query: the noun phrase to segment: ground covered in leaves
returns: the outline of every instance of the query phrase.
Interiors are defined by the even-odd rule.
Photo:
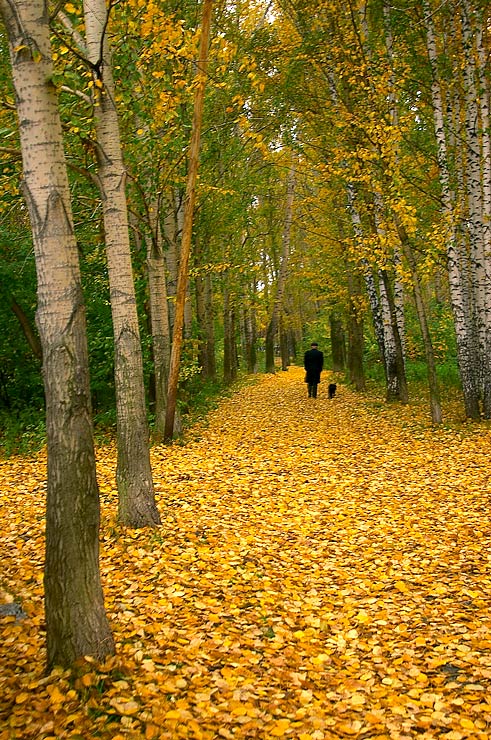
[[[108,613],[117,643],[117,655],[102,665],[84,661],[72,672],[58,670],[45,676],[42,594],[43,526],[45,463],[42,455],[35,459],[8,459],[0,468],[1,525],[0,602],[15,599],[28,615],[24,620],[0,616],[0,739],[96,738],[113,739],[192,738],[196,740],[286,737],[300,740],[444,738],[450,740],[491,737],[490,427],[460,423],[456,417],[443,429],[432,429],[423,403],[389,406],[341,387],[331,402],[322,383],[318,400],[307,399],[300,368],[264,378],[224,401],[192,434],[186,444],[153,449],[154,476],[163,525],[157,530],[126,531],[117,525],[113,448],[98,449],[103,518],[101,564]]]

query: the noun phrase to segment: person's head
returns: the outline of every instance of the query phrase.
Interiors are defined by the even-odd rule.
[[[318,348],[318,343],[316,342],[311,342],[311,348],[316,349]]]

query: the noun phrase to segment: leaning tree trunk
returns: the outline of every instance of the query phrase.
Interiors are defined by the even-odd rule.
[[[33,354],[38,360],[42,360],[42,349],[40,341],[29,319],[22,308],[17,302],[14,296],[10,296],[10,306],[20,325],[24,335],[30,347]]]
[[[0,0],[0,9],[8,34],[19,120],[24,174],[24,191],[31,220],[38,282],[38,301],[37,320],[42,346],[46,409],[48,462],[47,481],[46,548],[44,579],[48,669],[58,664],[67,667],[83,656],[89,655],[101,659],[114,652],[114,645],[105,612],[99,569],[99,500],[93,444],[85,318],[76,240],[74,230],[55,85],[51,82],[53,74],[47,8],[43,0]]]
[[[185,314],[189,288],[188,270],[190,257],[196,193],[196,183],[198,171],[204,101],[213,0],[204,0],[203,5],[199,59],[197,67],[197,85],[195,90],[192,128],[189,155],[183,223],[178,278],[169,375],[166,419],[165,430],[165,441],[171,441],[173,434],[176,409],[179,373],[184,332]]]
[[[115,383],[117,414],[118,457],[116,473],[119,499],[119,518],[122,523],[132,527],[154,526],[161,523],[155,500],[149,452],[149,433],[146,412],[142,356],[131,259],[125,186],[126,175],[122,155],[107,30],[107,8],[104,0],[84,0],[85,26],[87,49],[93,72],[96,98],[95,116],[98,158],[98,173],[101,185],[105,235],[115,347]]]

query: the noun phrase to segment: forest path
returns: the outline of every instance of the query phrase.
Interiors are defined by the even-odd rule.
[[[155,530],[127,531],[115,524],[114,451],[109,447],[98,450],[103,516],[101,564],[108,613],[118,646],[118,655],[97,671],[90,663],[85,676],[74,683],[64,674],[42,679],[41,592],[39,577],[40,512],[40,472],[35,463],[18,488],[29,502],[21,523],[13,512],[4,545],[15,530],[16,557],[9,560],[5,582],[19,589],[29,619],[4,626],[0,657],[8,665],[6,687],[22,697],[11,709],[17,734],[0,734],[0,739],[64,737],[141,738],[260,738],[288,737],[300,740],[334,740],[345,737],[412,740],[416,737],[454,740],[491,737],[490,463],[490,429],[465,425],[451,429],[432,429],[423,406],[387,406],[340,386],[334,400],[327,399],[327,372],[317,400],[308,399],[301,368],[262,378],[222,402],[191,434],[186,444],[152,449],[154,476],[163,526]],[[23,525],[32,539],[21,538]]]

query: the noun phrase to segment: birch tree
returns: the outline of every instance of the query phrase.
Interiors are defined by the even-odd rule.
[[[425,0],[423,4],[428,58],[431,70],[431,87],[432,105],[441,191],[442,210],[448,234],[446,242],[450,295],[454,317],[457,342],[458,359],[466,413],[469,418],[480,418],[478,379],[476,377],[477,358],[470,302],[467,290],[469,271],[467,256],[460,248],[454,219],[453,206],[454,196],[451,185],[449,157],[442,89],[438,66],[438,54],[433,19],[429,3]]]
[[[88,654],[102,659],[115,649],[105,612],[99,570],[99,499],[93,444],[84,304],[81,286],[77,245],[74,231],[56,90],[52,80],[52,67],[47,4],[42,0],[1,0],[0,9],[8,35],[16,98],[23,163],[23,189],[31,220],[38,284],[37,320],[43,353],[43,372],[46,402],[48,465],[46,524],[46,552],[44,578],[48,668],[56,665],[69,666],[78,658]]]

